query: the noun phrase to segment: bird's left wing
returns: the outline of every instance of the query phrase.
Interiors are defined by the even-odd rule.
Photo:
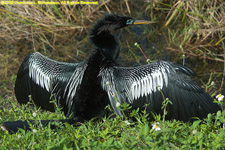
[[[162,103],[165,98],[169,98],[169,100],[173,103],[167,107],[168,114],[167,115],[167,119],[176,119],[180,120],[187,121],[193,117],[198,117],[203,118],[209,113],[213,113],[219,110],[219,107],[215,104],[213,102],[212,98],[192,80],[189,76],[194,74],[190,69],[184,66],[171,63],[163,61],[157,61],[157,62],[150,64],[137,67],[103,67],[99,75],[101,78],[101,84],[103,88],[107,93],[111,104],[116,113],[121,116],[122,114],[118,106],[122,103],[126,103],[130,104],[135,108],[143,108],[143,106],[147,104],[147,112],[161,113],[163,112],[162,107]]]

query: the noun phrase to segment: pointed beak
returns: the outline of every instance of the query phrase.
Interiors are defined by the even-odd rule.
[[[154,23],[152,21],[142,20],[136,20],[132,23],[135,25],[140,24],[147,24]]]

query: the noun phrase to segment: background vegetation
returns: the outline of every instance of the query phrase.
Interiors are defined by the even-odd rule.
[[[140,48],[150,60],[161,59],[184,64],[194,70],[198,74],[194,78],[202,87],[214,97],[219,93],[225,93],[224,79],[225,75],[225,4],[223,0],[201,0],[197,1],[193,0],[176,0],[172,1],[164,0],[154,0],[132,1],[124,0],[115,2],[108,0],[100,0],[98,5],[0,5],[0,119],[0,123],[7,120],[30,119],[56,119],[64,118],[64,115],[59,112],[55,113],[43,112],[31,106],[22,106],[18,105],[15,99],[13,88],[18,68],[25,56],[31,52],[38,51],[47,56],[56,60],[70,62],[78,62],[87,58],[91,50],[91,46],[89,43],[88,34],[92,26],[99,17],[106,13],[115,12],[121,15],[125,15],[137,19],[142,19],[151,20],[156,23],[151,25],[133,27],[121,30],[116,35],[121,47],[122,53],[118,61],[121,66],[132,66],[147,63],[141,52]],[[152,128],[153,122],[146,121],[146,115],[141,116],[135,113],[138,121],[128,124],[121,119],[116,117],[109,117],[98,120],[90,121],[73,128],[69,125],[57,132],[48,128],[39,128],[33,132],[26,133],[23,131],[13,135],[0,131],[0,143],[3,149],[39,149],[43,148],[56,149],[68,149],[73,148],[78,149],[95,147],[99,149],[106,149],[110,148],[114,149],[141,149],[145,148],[198,149],[224,148],[225,132],[219,123],[224,123],[224,113],[219,113],[215,116],[209,116],[205,121],[199,121],[187,124],[177,121],[163,121],[158,119],[161,130],[156,132]],[[211,119],[215,117],[217,121],[214,124]],[[140,47],[134,45],[137,41]],[[33,115],[35,112],[37,116]]]

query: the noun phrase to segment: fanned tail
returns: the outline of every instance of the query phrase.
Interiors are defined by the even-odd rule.
[[[36,125],[36,124],[34,120],[24,121],[19,120],[17,121],[9,121],[2,123],[1,128],[2,130],[7,131],[11,134],[16,133],[19,129],[23,129],[27,131],[31,130],[30,125],[33,125],[40,126],[41,125],[43,127],[48,126],[50,123],[50,128],[53,129],[57,128],[56,124],[55,126],[54,123],[54,122],[58,123],[62,123],[64,125],[66,123],[70,123],[68,124],[74,125],[79,122],[83,122],[81,120],[75,119],[65,119],[63,120],[41,120],[39,121],[41,122]]]

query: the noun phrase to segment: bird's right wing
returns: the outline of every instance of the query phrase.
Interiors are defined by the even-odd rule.
[[[54,111],[54,104],[50,103],[52,94],[56,97],[58,101],[57,103],[60,104],[65,112],[69,112],[68,108],[71,108],[76,91],[80,84],[85,70],[87,66],[86,62],[76,63],[67,63],[55,61],[48,58],[44,56],[38,52],[36,52],[27,56],[22,63],[18,72],[15,87],[15,92],[17,99],[19,103],[27,103],[30,95],[35,104],[39,106],[43,109],[51,111]]]

